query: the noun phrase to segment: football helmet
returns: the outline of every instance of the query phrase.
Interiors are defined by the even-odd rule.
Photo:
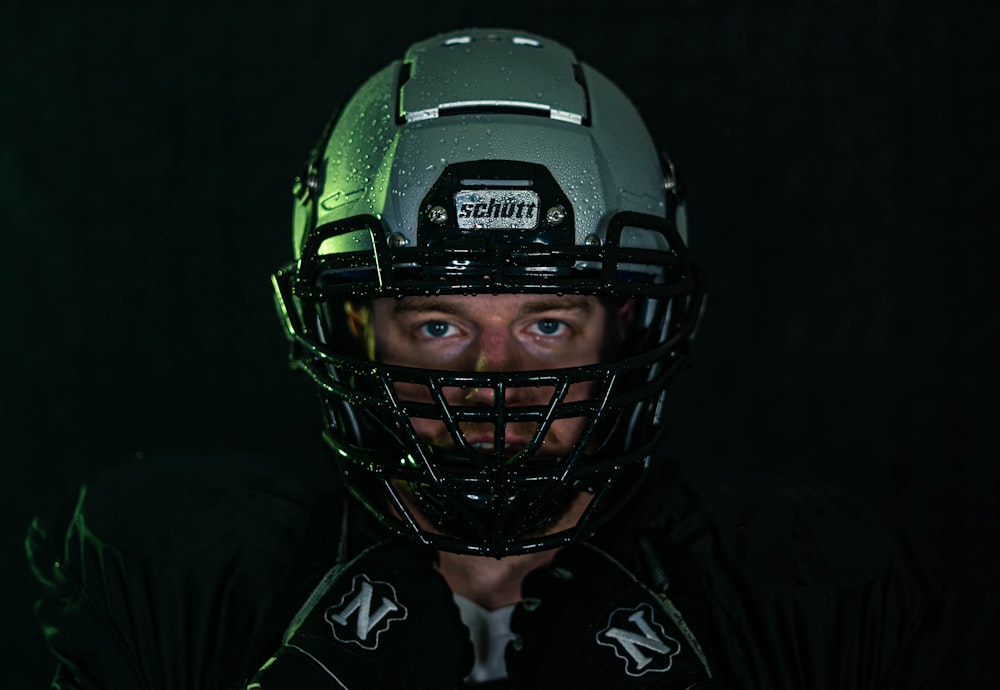
[[[633,493],[662,437],[664,388],[683,365],[702,301],[702,276],[689,259],[681,196],[673,166],[658,152],[635,108],[615,85],[556,41],[516,31],[476,29],[445,34],[412,45],[404,56],[370,77],[330,121],[294,187],[293,260],[272,276],[278,312],[292,345],[291,362],[319,386],[325,419],[325,438],[341,464],[349,490],[389,529],[447,551],[498,557],[550,548],[583,538],[611,518]],[[386,297],[502,293],[585,294],[619,304],[632,299],[635,313],[621,348],[593,366],[535,371],[458,371],[409,368],[372,361],[348,330],[344,304]],[[555,457],[545,453],[545,436],[556,419],[582,418],[582,431],[570,451]],[[582,490],[594,495],[579,521],[570,528],[548,529]],[[452,442],[434,445],[414,432],[414,418],[441,420]],[[504,438],[508,424],[531,423],[535,431],[527,445],[509,453]],[[492,403],[460,404],[449,389],[493,389]],[[462,427],[475,423],[492,425],[494,444],[469,444]],[[511,391],[525,387],[547,391],[543,404],[511,404]],[[583,383],[591,393],[579,401],[566,391]],[[402,394],[416,386],[421,396]]]

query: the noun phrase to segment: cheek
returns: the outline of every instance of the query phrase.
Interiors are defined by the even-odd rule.
[[[452,445],[451,438],[446,426],[442,421],[438,420],[423,418],[411,417],[410,422],[418,438],[425,442],[440,445]]]
[[[594,365],[606,360],[609,349],[613,352],[617,350],[617,343],[609,348],[608,344],[612,338],[610,333],[606,333],[602,325],[603,320],[588,325],[560,350],[553,352],[555,361],[550,363],[557,368],[571,368]]]
[[[448,435],[444,422],[439,419],[411,416],[410,423],[418,437],[426,441],[432,441]],[[433,405],[433,398],[429,389],[425,386],[420,384],[395,382],[393,386],[397,396],[403,402],[419,403]],[[458,400],[449,400],[449,404],[454,405],[459,404]]]
[[[429,389],[425,386],[420,384],[399,382],[394,382],[393,387],[396,394],[402,401],[425,402],[432,402],[432,397]]]
[[[465,343],[456,338],[445,338],[438,340],[427,340],[410,337],[409,333],[400,330],[375,338],[375,359],[383,363],[415,368],[447,371],[472,370],[476,361],[469,359],[469,353]]]
[[[566,396],[566,401],[575,401],[588,400],[596,397],[600,387],[598,382],[591,380],[571,384]]]

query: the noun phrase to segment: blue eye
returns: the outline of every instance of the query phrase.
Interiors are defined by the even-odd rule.
[[[422,329],[426,335],[435,338],[443,337],[448,333],[450,326],[448,323],[440,321],[434,321],[423,325]]]
[[[561,330],[564,324],[560,321],[553,319],[543,319],[537,322],[536,326],[539,332],[544,335],[555,335]]]

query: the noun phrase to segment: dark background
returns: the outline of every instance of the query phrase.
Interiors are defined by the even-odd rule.
[[[653,2],[360,3],[234,4],[167,2],[45,3],[7,0],[0,8],[0,223],[2,363],[0,580],[6,592],[0,646],[7,687],[43,687],[51,668],[30,611],[33,589],[21,550],[29,518],[93,474],[145,450],[192,447],[276,449],[314,444],[318,427],[312,390],[286,372],[283,340],[272,312],[268,273],[290,256],[290,183],[332,108],[367,75],[394,58],[413,40],[463,25],[500,25],[533,30],[567,42],[629,93],[688,181],[693,250],[713,280],[694,369],[677,384],[672,403],[676,452],[692,465],[824,476],[929,529],[957,571],[959,602],[952,687],[998,687],[996,546],[1000,543],[998,409],[998,186],[997,3],[933,3],[908,0]]]

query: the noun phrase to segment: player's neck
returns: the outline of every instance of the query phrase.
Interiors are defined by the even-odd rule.
[[[462,555],[440,551],[440,571],[453,591],[490,610],[519,602],[521,598],[521,583],[529,571],[549,565],[558,549],[507,557],[498,559],[490,557]],[[575,525],[592,500],[592,494],[580,492],[563,513],[548,529],[548,533],[556,533],[570,529]]]
[[[452,591],[490,610],[518,602],[521,598],[521,584],[525,575],[532,570],[549,565],[557,550],[541,552],[516,556],[510,556],[499,559],[489,557],[462,555],[445,552],[440,553],[439,569]]]

